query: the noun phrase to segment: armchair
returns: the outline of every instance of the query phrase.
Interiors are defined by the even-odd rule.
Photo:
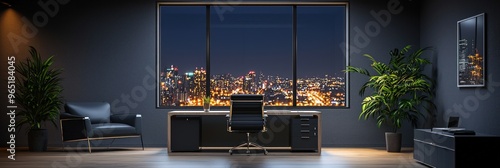
[[[266,132],[266,119],[267,115],[264,114],[263,105],[263,95],[255,95],[237,94],[235,95],[231,95],[230,106],[230,112],[228,116],[227,124],[227,128],[228,132],[235,132],[246,133],[247,137],[247,141],[240,145],[232,148],[228,151],[232,156],[233,150],[239,148],[246,147],[246,153],[249,154],[250,152],[250,146],[262,149],[267,156],[267,152],[266,148],[255,143],[250,141],[250,133]]]
[[[121,138],[140,137],[143,151],[144,149],[142,134],[142,116],[139,114],[127,114],[111,115],[110,108],[110,104],[106,102],[68,102],[64,105],[65,111],[60,114],[60,123],[62,143],[80,141],[87,141],[89,154],[91,151],[91,147],[90,140],[112,139],[113,140],[110,145],[114,142],[114,139]]]

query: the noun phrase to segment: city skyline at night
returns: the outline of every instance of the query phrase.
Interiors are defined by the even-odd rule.
[[[233,75],[232,73],[214,74],[210,75],[210,94],[212,106],[229,106],[229,97],[233,94],[264,94],[265,105],[276,106],[293,106],[293,78],[290,78],[278,75],[267,75],[263,72],[250,71],[241,75]],[[191,71],[187,70],[183,73],[178,67],[172,65],[160,72],[160,100],[161,106],[201,106],[203,98],[206,92],[206,70],[202,67],[196,67]],[[297,78],[297,91],[296,106],[333,106],[337,107],[345,106],[345,78],[341,76],[326,75],[319,77]]]

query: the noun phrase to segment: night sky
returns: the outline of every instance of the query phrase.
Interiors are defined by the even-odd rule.
[[[293,14],[291,6],[237,6],[228,8],[222,13],[221,7],[211,7],[210,22],[211,33],[210,37],[211,53],[211,75],[231,73],[235,76],[241,76],[252,70],[258,73],[261,72],[265,75],[276,75],[292,78],[292,42]],[[345,8],[338,6],[323,6],[319,7],[309,6],[299,7],[297,9],[297,37],[298,41],[297,56],[297,66],[298,78],[328,75],[344,76],[342,71],[345,67],[345,56],[338,45],[345,40]],[[204,6],[164,6],[160,8],[161,66],[162,70],[172,64],[179,68],[179,73],[192,72],[197,67],[205,67],[206,49],[206,19]]]

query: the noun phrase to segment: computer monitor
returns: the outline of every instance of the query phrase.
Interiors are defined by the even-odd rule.
[[[459,124],[459,117],[455,116],[450,116],[448,122],[448,128],[457,128]]]

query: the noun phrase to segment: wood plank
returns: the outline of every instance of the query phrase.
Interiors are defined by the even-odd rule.
[[[5,155],[0,160],[0,167],[18,168],[35,167],[101,167],[105,168],[126,167],[162,167],[189,168],[226,167],[230,168],[245,167],[269,167],[286,168],[319,167],[422,167],[426,167],[413,160],[412,148],[406,148],[400,153],[388,153],[382,148],[323,148],[323,153],[319,156],[301,156],[291,155],[283,156],[275,154],[265,155],[231,155],[223,153],[209,154],[200,153],[187,156],[169,156],[166,148],[146,148],[144,151],[139,148],[93,148],[93,153],[88,153],[85,149],[77,150],[69,148],[65,152],[58,148],[52,148],[45,152],[28,152],[25,148],[16,150],[16,161],[8,160]]]

